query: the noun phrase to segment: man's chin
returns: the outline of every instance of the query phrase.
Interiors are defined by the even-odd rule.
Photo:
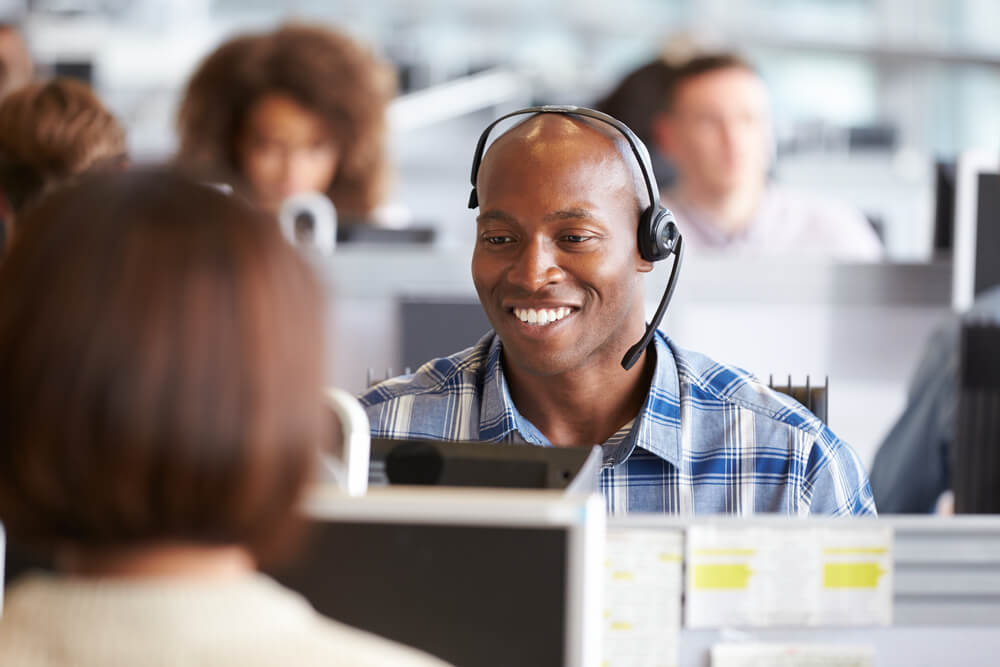
[[[516,345],[508,345],[501,336],[504,364],[506,368],[515,367],[520,373],[538,377],[551,377],[566,372],[578,364],[579,360],[571,358],[569,354],[552,351],[544,352],[537,350],[526,351],[521,349]]]

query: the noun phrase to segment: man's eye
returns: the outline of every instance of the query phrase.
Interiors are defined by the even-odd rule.
[[[511,236],[499,235],[485,235],[481,238],[487,243],[491,245],[502,245],[507,244],[513,242],[513,238]]]
[[[584,235],[579,235],[571,234],[563,236],[563,240],[570,243],[575,244],[583,243],[593,238],[592,236]]]

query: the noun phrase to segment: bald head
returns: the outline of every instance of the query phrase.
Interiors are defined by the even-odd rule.
[[[649,205],[649,195],[638,162],[626,138],[615,128],[598,120],[569,114],[548,112],[536,114],[507,130],[494,141],[484,155],[477,179],[477,190],[482,198],[496,169],[515,168],[518,163],[546,164],[555,170],[572,164],[602,171],[607,178],[601,182],[607,188],[620,191],[623,196],[631,198],[638,218],[639,213]],[[539,186],[548,184],[539,181]]]
[[[612,126],[566,114],[545,111],[503,133],[486,152],[477,174],[477,239],[472,260],[472,277],[487,316],[503,343],[505,370],[527,382],[527,377],[552,376],[597,368],[620,374],[622,356],[645,329],[643,278],[654,266],[640,254],[637,231],[641,204],[645,205],[645,188],[628,145]]]

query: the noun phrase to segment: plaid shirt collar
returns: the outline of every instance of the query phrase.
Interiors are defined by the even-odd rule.
[[[629,436],[618,445],[605,453],[607,462],[617,464],[625,462],[637,446],[656,455],[675,466],[681,462],[681,431],[678,370],[666,337],[657,330],[651,351],[655,353],[656,362],[652,383]],[[552,446],[546,437],[532,424],[520,414],[513,402],[501,363],[502,346],[498,335],[493,334],[483,375],[482,403],[480,415],[480,439],[488,441],[507,441],[518,439],[540,446]]]

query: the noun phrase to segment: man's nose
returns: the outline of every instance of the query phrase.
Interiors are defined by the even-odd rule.
[[[525,242],[509,268],[507,278],[510,283],[529,292],[535,292],[550,284],[560,282],[563,277],[563,270],[558,266],[556,250],[551,243],[543,239],[530,239]]]

